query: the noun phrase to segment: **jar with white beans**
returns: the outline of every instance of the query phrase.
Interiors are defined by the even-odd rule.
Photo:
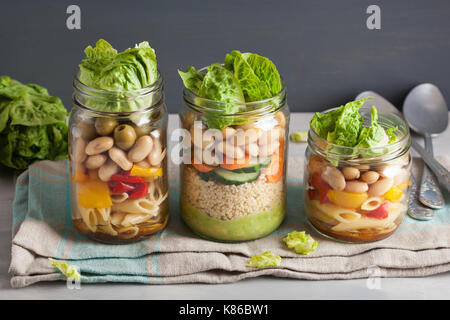
[[[393,114],[380,112],[378,122],[383,129],[394,128],[395,138],[392,143],[376,146],[372,148],[361,148],[349,147],[333,144],[321,137],[311,127],[308,134],[308,145],[305,156],[304,179],[304,205],[307,218],[310,224],[321,234],[332,239],[345,242],[369,242],[383,239],[389,236],[399,227],[407,210],[411,170],[410,142],[410,135],[408,127],[404,120]],[[363,120],[370,119],[369,111],[361,108]]]
[[[167,149],[166,134],[168,117],[163,92],[162,79],[160,73],[158,80],[147,88],[132,91],[120,92],[103,91],[85,86],[76,76],[74,84],[73,106],[70,119],[69,153],[70,159],[71,214],[73,222],[79,231],[95,240],[108,243],[126,243],[140,240],[163,229],[166,225],[169,217],[167,168]],[[110,105],[128,105],[139,106],[138,111],[126,112],[98,111],[107,110]]]
[[[253,240],[267,235],[278,228],[285,216],[286,204],[286,176],[287,142],[289,122],[289,110],[286,100],[286,90],[284,85],[279,93],[267,100],[242,103],[237,113],[229,114],[218,110],[226,110],[226,103],[201,98],[192,91],[185,88],[183,92],[184,105],[180,113],[180,118],[185,134],[183,141],[183,161],[181,165],[181,215],[184,221],[197,235],[214,241],[231,242]]]

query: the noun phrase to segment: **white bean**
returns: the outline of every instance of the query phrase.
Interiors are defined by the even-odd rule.
[[[93,155],[88,157],[85,162],[85,165],[87,169],[96,169],[100,167],[106,162],[107,158],[105,155],[101,154],[96,154],[98,155]]]
[[[86,147],[85,151],[87,155],[93,155],[102,153],[112,148],[114,144],[114,140],[112,137],[108,137],[104,136],[106,137],[99,137],[89,142],[87,146]]]
[[[131,169],[133,165],[133,163],[129,161],[125,152],[121,149],[114,147],[110,149],[109,150],[109,157],[121,168],[126,171]]]
[[[233,145],[229,143],[225,142],[222,141],[217,144],[216,149],[219,152],[225,155],[226,157],[236,159],[241,159],[245,157],[245,154],[243,150],[239,147]]]
[[[351,167],[346,167],[342,169],[342,172],[346,180],[355,180],[359,178],[360,176],[360,172],[357,168]]]
[[[137,140],[135,144],[128,153],[128,160],[132,162],[138,162],[143,160],[148,156],[151,151],[153,147],[153,140],[150,136],[146,135],[144,135],[137,139]]]
[[[340,191],[344,190],[346,185],[346,182],[344,177],[340,170],[334,167],[328,166],[327,166],[323,173],[321,175],[322,179],[330,185],[332,189]]]
[[[370,185],[368,192],[369,196],[374,196],[374,197],[383,195],[384,194],[393,186],[393,182],[394,182],[393,178],[384,177],[386,178],[381,178],[376,182]]]
[[[378,172],[374,171],[368,171],[364,173],[363,173],[360,179],[368,184],[372,184],[376,182],[379,178],[379,176]]]
[[[257,157],[259,154],[259,148],[257,144],[256,143],[253,143],[245,145],[245,149],[248,154],[253,157]]]
[[[86,142],[80,137],[75,140],[72,146],[72,160],[77,163],[79,163],[83,162],[86,158],[87,156],[85,152],[86,144]]]
[[[115,162],[110,159],[106,162],[106,163],[99,168],[98,173],[99,179],[105,182],[106,182],[110,180],[111,176],[119,172],[120,168],[119,167]]]
[[[367,183],[359,181],[347,181],[346,184],[344,191],[355,193],[363,193],[368,191],[368,187],[369,188]]]
[[[279,141],[275,141],[269,144],[260,145],[259,148],[259,155],[263,157],[265,157],[271,155],[279,148],[280,144],[280,142]]]
[[[151,165],[156,167],[160,165],[165,156],[166,152],[166,149],[162,150],[162,148],[160,140],[156,140],[155,138],[153,148],[148,157],[148,159]]]

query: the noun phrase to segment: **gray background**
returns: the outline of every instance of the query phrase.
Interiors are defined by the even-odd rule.
[[[225,54],[234,49],[259,53],[274,61],[287,83],[289,105],[293,111],[317,111],[346,102],[362,91],[368,89],[377,91],[400,107],[407,92],[415,85],[422,82],[432,82],[439,86],[446,97],[450,100],[450,0],[393,0],[387,1],[361,0],[321,1],[317,0],[297,1],[252,0],[248,1],[167,0],[163,1],[44,1],[2,1],[0,13],[0,74],[10,76],[22,82],[35,82],[47,87],[51,93],[62,98],[67,108],[71,109],[72,78],[83,55],[84,47],[103,37],[120,51],[147,39],[157,53],[158,63],[166,84],[166,101],[170,112],[177,112],[181,103],[181,82],[176,71],[191,65],[198,67],[223,60]],[[72,3],[81,6],[81,30],[67,30],[66,25],[66,7]],[[381,6],[381,30],[367,30],[366,25],[366,9],[371,3]]]

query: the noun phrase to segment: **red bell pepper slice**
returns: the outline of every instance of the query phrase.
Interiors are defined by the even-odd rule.
[[[380,205],[377,209],[373,210],[366,214],[366,217],[374,218],[379,219],[383,219],[387,218],[389,214],[388,207],[388,203],[383,203],[385,204]]]
[[[319,199],[320,203],[324,203],[328,201],[328,199],[327,194],[330,189],[330,188],[322,179],[319,174],[320,173],[314,173],[312,176],[311,183],[314,188],[319,192]]]
[[[108,184],[110,188],[112,193],[117,193],[115,194],[122,193],[126,193],[135,189],[135,186],[119,181],[109,181]]]
[[[144,197],[148,194],[148,186],[146,182],[137,184],[133,191],[129,193],[129,197],[130,199],[134,199]]]
[[[111,176],[110,180],[115,181],[119,181],[127,183],[145,183],[145,181],[140,177],[136,176],[132,176],[121,174],[115,174]]]

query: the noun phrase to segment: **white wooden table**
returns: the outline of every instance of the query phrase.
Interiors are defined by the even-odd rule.
[[[336,299],[447,299],[450,295],[450,273],[421,278],[386,278],[380,279],[380,289],[369,289],[366,279],[326,281],[311,281],[264,277],[244,280],[236,283],[215,285],[199,284],[167,285],[115,284],[110,283],[102,284],[82,284],[80,289],[67,289],[65,282],[40,283],[21,289],[12,289],[10,285],[10,276],[8,272],[10,261],[12,212],[12,203],[14,195],[14,174],[3,166],[0,170],[0,299],[155,299],[171,300],[176,299],[239,299]],[[435,155],[450,155],[450,127],[446,132],[433,140]],[[291,118],[290,131],[306,131],[313,113],[294,113]],[[291,156],[300,156],[304,154],[306,144],[294,144],[290,142],[289,152]],[[170,115],[169,122],[169,132],[178,125],[178,119],[176,115]]]

